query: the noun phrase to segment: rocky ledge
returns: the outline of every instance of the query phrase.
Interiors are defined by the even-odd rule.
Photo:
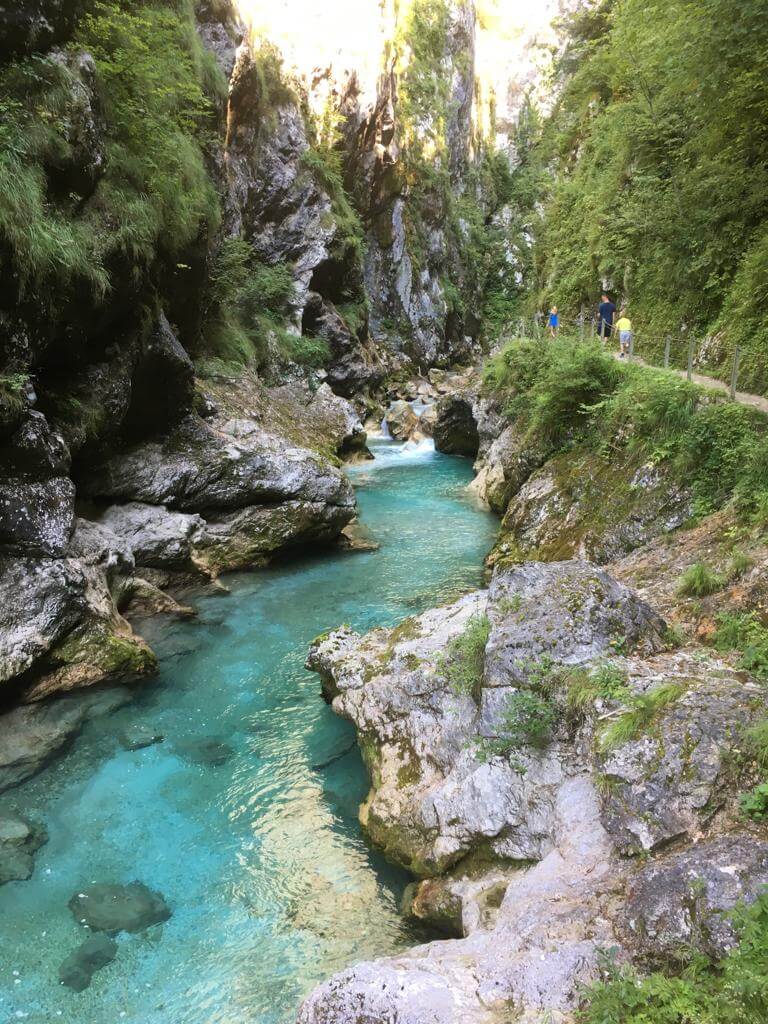
[[[359,815],[374,843],[416,876],[403,909],[451,936],[390,959],[351,967],[314,990],[299,1012],[299,1024],[357,1024],[362,1020],[397,1020],[402,1024],[487,1024],[512,1018],[519,1022],[570,1021],[585,985],[598,977],[604,952],[646,966],[682,944],[721,954],[734,941],[725,913],[740,900],[750,901],[768,880],[768,843],[738,815],[739,745],[745,728],[765,714],[764,691],[746,673],[733,670],[703,649],[674,649],[663,620],[636,593],[590,562],[569,561],[497,567],[489,587],[388,629],[361,636],[344,627],[316,641],[308,657],[336,711],[354,723],[372,787]]]
[[[320,544],[334,540],[355,516],[355,499],[350,483],[336,464],[336,454],[364,448],[365,434],[353,407],[323,384],[313,390],[301,382],[275,390],[273,395],[255,380],[234,388],[221,406],[208,397],[200,405],[205,415],[190,411],[177,422],[146,440],[114,444],[73,465],[63,433],[51,427],[41,413],[28,409],[4,442],[1,450],[20,475],[0,495],[0,683],[5,703],[34,700],[100,683],[130,682],[151,674],[156,666],[153,653],[131,628],[123,614],[132,604],[138,611],[188,613],[164,589],[195,579],[209,579],[223,572],[262,566],[276,553],[309,543]],[[302,435],[295,439],[287,425],[292,418],[302,422]]]

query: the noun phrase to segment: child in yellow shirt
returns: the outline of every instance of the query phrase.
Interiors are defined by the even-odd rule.
[[[627,316],[625,310],[622,310],[619,318],[614,328],[619,332],[620,348],[620,358],[624,358],[629,354],[632,337],[632,325],[631,321]]]

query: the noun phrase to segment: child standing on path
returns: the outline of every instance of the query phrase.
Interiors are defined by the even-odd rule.
[[[557,306],[552,306],[550,311],[549,320],[549,326],[550,334],[552,338],[556,337],[559,325],[559,318]]]
[[[620,358],[624,358],[629,355],[632,338],[632,325],[631,321],[626,314],[626,310],[621,309],[620,317],[616,324],[616,329],[619,333],[620,347]]]

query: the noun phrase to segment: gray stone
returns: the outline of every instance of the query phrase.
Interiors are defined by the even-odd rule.
[[[385,422],[391,436],[397,440],[404,441],[408,439],[417,427],[418,419],[410,404],[403,400],[398,400],[389,407],[385,416]]]
[[[631,854],[657,849],[674,839],[694,840],[721,809],[737,801],[733,786],[729,781],[729,764],[743,728],[764,715],[764,702],[760,686],[712,657],[681,650],[630,666],[630,683],[635,692],[646,693],[663,685],[677,685],[680,697],[666,707],[633,739],[597,758],[598,768],[609,784],[604,802],[603,821],[614,843],[622,853]]]
[[[74,525],[74,505],[75,489],[72,481],[64,477],[57,477],[42,481],[31,481],[9,476],[0,481],[0,544],[7,544],[32,552],[55,556],[62,556],[68,547]]]
[[[0,715],[0,791],[14,787],[43,768],[50,760],[65,749],[87,721],[109,713],[130,700],[130,691],[120,688],[100,690],[65,697],[41,703],[21,706]]]
[[[86,577],[82,567],[69,561],[0,555],[0,682],[5,682],[23,673],[42,657],[79,622],[86,610]]]
[[[78,923],[86,925],[92,930],[114,934],[123,931],[133,933],[143,931],[153,925],[164,922],[170,918],[172,912],[162,896],[137,880],[126,885],[99,883],[88,886],[72,897],[68,905]]]
[[[739,903],[752,903],[768,886],[768,841],[757,832],[742,831],[695,843],[687,848],[646,864],[630,882],[625,923],[626,938],[646,963],[663,965],[686,949],[697,949],[714,959],[720,959],[737,944],[737,934],[728,915]]]
[[[89,471],[84,482],[85,489],[94,496],[125,501],[138,501],[192,512],[214,509],[235,509],[250,505],[300,499],[344,507],[352,511],[355,502],[350,484],[340,472],[318,456],[304,449],[286,446],[284,440],[269,434],[252,424],[247,435],[215,429],[191,415],[175,428],[161,441],[146,442],[109,458]]]
[[[95,973],[113,961],[117,954],[117,942],[105,935],[94,935],[85,940],[77,949],[66,958],[59,968],[59,978],[62,984],[76,992],[81,992],[88,988]]]
[[[100,515],[100,522],[123,540],[130,549],[137,565],[141,567],[168,568],[189,567],[192,560],[194,543],[201,536],[206,524],[200,515],[169,511],[166,507],[138,502],[130,502],[123,505],[111,505]]]
[[[485,659],[485,685],[493,687],[527,682],[532,667],[546,659],[558,664],[573,665],[588,663],[614,652],[617,645],[624,649],[641,649],[648,654],[664,647],[665,624],[659,616],[630,590],[616,581],[605,571],[587,563],[572,561],[549,563],[526,563],[511,569],[496,569],[489,589],[491,629]]]

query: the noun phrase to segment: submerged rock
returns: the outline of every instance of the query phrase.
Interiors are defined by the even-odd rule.
[[[131,692],[126,689],[98,690],[18,707],[0,716],[0,791],[16,786],[41,769],[73,739],[88,720],[107,714],[131,700]]]
[[[15,815],[0,814],[0,885],[12,880],[25,880],[31,877],[33,870],[34,854],[48,839],[46,830],[38,825],[31,824],[24,819]]]
[[[75,951],[68,956],[59,968],[59,977],[62,984],[76,992],[81,992],[88,988],[95,973],[113,961],[117,954],[117,942],[105,935],[94,935],[85,940]]]
[[[121,931],[136,933],[167,920],[171,917],[171,910],[161,895],[137,881],[124,885],[102,883],[89,886],[73,896],[68,905],[78,923],[83,924],[96,931],[116,934]]]
[[[210,737],[208,738],[191,740],[178,744],[178,750],[186,760],[204,767],[221,767],[234,755],[234,748],[222,739]]]

